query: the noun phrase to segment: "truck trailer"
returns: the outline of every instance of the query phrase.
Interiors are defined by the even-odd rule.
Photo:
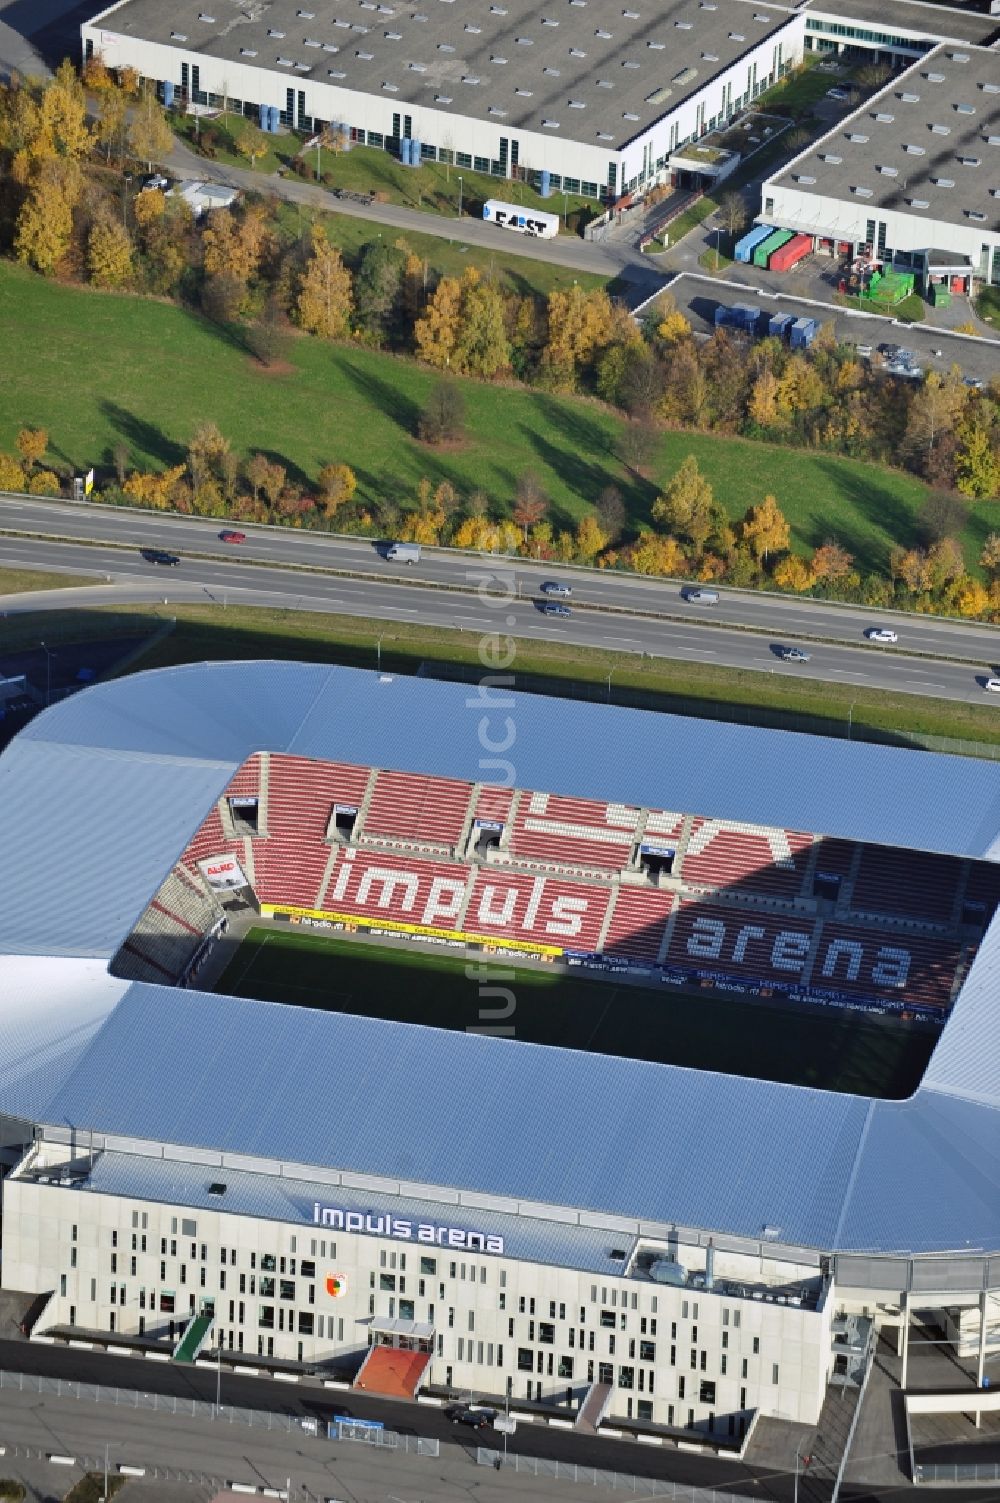
[[[483,205],[483,219],[504,228],[533,237],[544,238],[553,238],[558,234],[560,223],[559,215],[537,210],[529,210],[502,201],[490,200]]]
[[[796,234],[772,254],[769,264],[769,269],[773,271],[784,272],[791,270],[796,264],[812,251],[813,241],[811,236],[804,234]]]

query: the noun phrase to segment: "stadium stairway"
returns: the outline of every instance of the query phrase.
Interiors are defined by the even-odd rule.
[[[413,1399],[422,1381],[424,1373],[431,1360],[431,1353],[406,1350],[389,1346],[376,1345],[371,1347],[352,1385],[355,1388],[389,1397]]]
[[[595,1382],[590,1387],[578,1411],[574,1425],[575,1429],[588,1434],[597,1434],[599,1424],[609,1405],[613,1390],[611,1384]]]
[[[189,1364],[194,1362],[209,1336],[214,1320],[214,1312],[202,1310],[191,1317],[183,1333],[175,1347],[172,1356],[174,1362]]]

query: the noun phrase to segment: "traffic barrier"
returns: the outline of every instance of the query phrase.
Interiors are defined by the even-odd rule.
[[[256,1495],[258,1490],[256,1484],[245,1484],[229,1481],[226,1485],[229,1490],[236,1493],[249,1494]]]
[[[76,1465],[76,1458],[57,1454],[49,1454],[47,1458],[50,1463],[59,1465],[70,1466]]]
[[[134,1355],[132,1348],[114,1345],[110,1345],[105,1348],[107,1354],[127,1356]]]
[[[272,1375],[274,1380],[295,1383],[300,1382],[300,1375],[298,1374],[275,1371]]]
[[[136,1477],[141,1477],[146,1475],[146,1468],[125,1463],[121,1463],[118,1467],[118,1471],[120,1475]]]
[[[75,1340],[69,1340],[67,1344],[70,1348],[86,1350],[95,1350],[95,1344],[89,1341]]]
[[[253,1376],[260,1376],[260,1370],[254,1367],[249,1366],[235,1365],[232,1370],[234,1374]]]

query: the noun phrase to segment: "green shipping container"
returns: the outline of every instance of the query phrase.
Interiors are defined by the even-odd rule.
[[[753,252],[753,264],[758,267],[765,268],[772,253],[793,238],[793,232],[786,230],[777,230],[759,244]]]

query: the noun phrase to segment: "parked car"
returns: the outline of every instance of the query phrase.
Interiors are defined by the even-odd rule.
[[[571,616],[572,612],[570,607],[562,603],[554,601],[545,601],[542,606],[542,612],[549,616],[567,617]]]
[[[894,644],[898,642],[898,634],[894,630],[887,628],[873,627],[866,630],[865,635],[871,642]]]
[[[478,1430],[487,1428],[491,1425],[493,1416],[492,1412],[484,1409],[461,1406],[453,1406],[447,1410],[448,1419],[454,1424],[463,1424]]]
[[[783,660],[793,662],[809,662],[811,658],[811,654],[798,647],[786,647],[781,649],[781,656]]]
[[[180,557],[164,550],[147,548],[142,548],[141,553],[146,561],[159,565],[176,566],[180,564]]]
[[[840,102],[847,101],[850,97],[850,91],[842,86],[835,86],[827,91],[827,97],[833,100]]]
[[[151,189],[165,191],[169,186],[169,180],[161,174],[156,173],[148,176],[144,179],[142,185],[143,189]]]
[[[244,532],[230,529],[225,529],[220,532],[219,537],[221,541],[232,544],[243,544],[246,540],[246,535]]]
[[[545,581],[540,587],[541,591],[550,596],[555,596],[568,597],[572,595],[572,587],[564,582],[554,581]]]

